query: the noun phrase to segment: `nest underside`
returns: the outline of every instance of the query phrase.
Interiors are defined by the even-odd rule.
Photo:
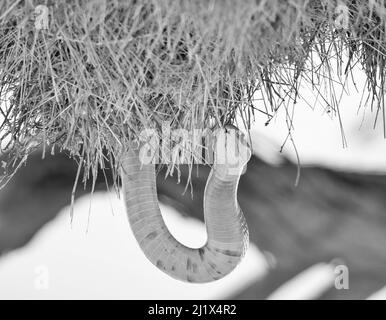
[[[44,151],[66,150],[85,169],[84,182],[108,161],[115,174],[119,168],[119,154],[139,138],[144,129],[153,129],[161,133],[164,126],[193,133],[194,129],[221,127],[228,123],[236,123],[248,131],[257,114],[266,117],[267,126],[279,109],[291,110],[302,97],[300,88],[305,85],[313,89],[319,99],[331,113],[338,113],[340,96],[335,90],[337,84],[344,88],[357,66],[365,72],[367,80],[364,90],[369,95],[362,101],[373,109],[376,118],[382,118],[384,107],[386,5],[384,1],[347,0],[343,1],[269,0],[219,1],[126,0],[28,1],[2,0],[0,7],[0,59],[1,147],[6,160],[2,163],[4,184],[27,158],[29,153],[43,146]],[[42,28],[38,23],[44,13],[44,8],[48,8],[48,26]]]

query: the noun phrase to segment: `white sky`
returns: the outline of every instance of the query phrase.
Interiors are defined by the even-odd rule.
[[[347,170],[381,172],[386,172],[386,142],[383,133],[382,115],[378,120],[374,130],[375,112],[371,112],[369,105],[358,109],[362,96],[362,92],[357,92],[354,86],[349,85],[349,89],[342,97],[339,110],[348,147],[343,147],[341,126],[338,117],[329,115],[320,104],[313,109],[303,101],[299,101],[295,109],[292,134],[302,165],[317,164]],[[268,126],[263,126],[267,119],[263,114],[258,114],[251,134],[254,141],[253,145],[256,153],[262,157],[273,162],[278,161],[278,152],[288,134],[285,109],[282,108]],[[309,104],[313,106],[315,102],[315,90],[305,89],[301,92]],[[363,72],[356,71],[353,76],[360,91],[366,82]],[[296,155],[292,145],[289,141],[284,149],[284,154],[296,162]],[[338,93],[340,86],[335,86]]]

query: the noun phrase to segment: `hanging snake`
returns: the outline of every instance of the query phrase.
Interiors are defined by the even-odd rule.
[[[246,142],[244,135],[233,126],[228,125],[216,134],[214,153],[214,162],[204,190],[204,216],[207,233],[207,242],[203,247],[195,249],[186,246],[177,241],[169,231],[162,217],[158,201],[156,186],[156,173],[154,164],[145,164],[141,163],[138,150],[132,148],[125,153],[122,163],[121,174],[124,200],[130,225],[137,242],[148,259],[158,268],[170,276],[179,280],[195,283],[202,283],[214,281],[222,278],[234,270],[245,254],[249,241],[248,228],[243,214],[237,200],[237,192],[240,176],[245,172],[247,163],[251,156],[251,151]]]

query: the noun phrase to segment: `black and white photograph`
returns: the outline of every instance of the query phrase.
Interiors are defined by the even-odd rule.
[[[148,301],[148,307],[135,306],[150,319],[244,318],[242,300],[386,300],[386,2],[382,0],[9,0],[0,0],[0,300],[107,300]]]

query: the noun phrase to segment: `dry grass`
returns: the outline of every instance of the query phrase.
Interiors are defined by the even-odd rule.
[[[370,94],[368,101],[378,117],[384,117],[385,41],[386,5],[381,1],[359,1],[252,0],[236,1],[110,0],[104,8],[102,0],[60,0],[34,1],[33,5],[44,4],[50,9],[49,30],[36,30],[34,23],[34,7],[30,1],[2,0],[0,6],[0,97],[12,96],[1,110],[4,119],[1,126],[3,146],[10,158],[4,165],[4,183],[31,151],[41,145],[68,151],[86,170],[95,174],[98,165],[104,166],[105,157],[117,158],[123,148],[136,139],[142,128],[160,128],[166,120],[174,128],[191,129],[225,125],[239,117],[243,121],[239,125],[248,129],[256,111],[265,114],[268,122],[280,108],[288,108],[301,98],[299,88],[304,83],[311,85],[329,109],[338,114],[339,96],[331,88],[335,78],[331,73],[337,71],[343,85],[354,66],[360,65],[367,75]],[[346,30],[337,28],[337,7],[340,3],[348,5],[350,21]]]

